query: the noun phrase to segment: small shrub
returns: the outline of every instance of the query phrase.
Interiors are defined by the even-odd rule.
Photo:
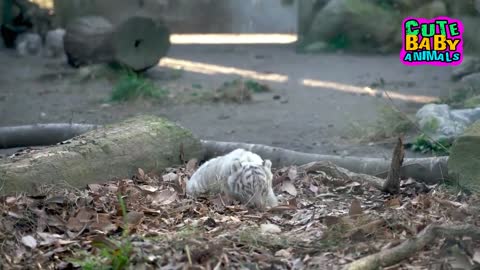
[[[411,147],[412,151],[424,153],[432,153],[435,155],[449,155],[449,150],[452,145],[447,139],[443,139],[438,141],[433,141],[423,134],[422,134],[418,136],[417,137],[415,141],[412,145]]]

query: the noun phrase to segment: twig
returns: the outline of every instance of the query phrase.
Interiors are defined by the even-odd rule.
[[[188,245],[185,245],[185,252],[186,252],[189,264],[190,265],[192,265],[192,260],[190,252]]]
[[[367,233],[376,231],[377,229],[385,224],[385,220],[383,219],[378,219],[366,224],[359,227],[355,228],[348,232],[347,233],[345,236],[348,238],[354,235],[358,232],[363,232]]]
[[[433,223],[429,225],[416,236],[403,242],[403,243],[390,249],[383,250],[379,252],[360,259],[349,264],[343,269],[348,270],[363,270],[378,269],[396,264],[420,251],[429,244],[433,243],[436,239],[444,236],[453,237],[459,237],[468,236],[476,239],[480,239],[480,228],[473,225],[442,225]]]
[[[394,194],[398,193],[400,189],[400,177],[401,179],[400,170],[403,163],[405,152],[404,154],[404,149],[403,142],[400,136],[396,145],[393,152],[391,164],[389,172],[386,180],[383,185],[383,191],[388,192]]]
[[[352,172],[348,170],[337,166],[332,163],[319,161],[320,162],[312,162],[301,166],[298,168],[305,170],[308,174],[308,172],[321,171],[334,178],[352,181],[361,182],[359,183],[370,185],[382,191],[384,184],[384,180],[377,177],[365,174],[357,173]]]

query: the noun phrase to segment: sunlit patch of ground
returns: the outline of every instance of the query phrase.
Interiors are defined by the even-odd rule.
[[[170,38],[172,44],[286,44],[293,43],[297,41],[297,34],[272,34],[268,33],[262,34],[249,34],[233,33],[231,34],[172,34]]]
[[[228,66],[217,65],[213,64],[174,58],[165,57],[160,61],[159,66],[177,69],[181,69],[186,71],[208,75],[215,75],[219,74],[226,75],[236,75],[251,79],[281,83],[286,82],[292,78],[284,74],[259,72],[254,70],[244,69]],[[439,98],[432,96],[417,95],[411,94],[406,94],[395,91],[380,89],[373,89],[369,87],[362,87],[349,84],[320,80],[306,79],[299,79],[297,84],[304,86],[320,89],[327,89],[333,91],[338,91],[356,94],[363,94],[371,96],[383,96],[385,91],[387,91],[386,98],[417,103],[427,103],[436,101]]]

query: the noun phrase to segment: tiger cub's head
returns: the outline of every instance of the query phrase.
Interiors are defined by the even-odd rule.
[[[264,160],[262,164],[251,162],[246,162],[242,163],[237,159],[232,161],[231,169],[231,173],[227,181],[230,193],[236,199],[244,204],[262,209],[266,207],[271,207],[276,206],[277,201],[272,188],[272,180],[273,176],[271,169],[272,164],[270,160]]]

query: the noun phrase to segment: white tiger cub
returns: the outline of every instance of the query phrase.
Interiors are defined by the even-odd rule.
[[[278,201],[272,189],[272,180],[273,176],[271,170],[271,160],[264,160],[257,154],[239,148],[225,155],[211,159],[204,163],[191,177],[187,184],[186,191],[188,195],[194,197],[205,194],[216,194],[224,192],[231,197],[249,206],[254,206],[260,209],[264,209],[267,207],[273,207],[278,205]]]

